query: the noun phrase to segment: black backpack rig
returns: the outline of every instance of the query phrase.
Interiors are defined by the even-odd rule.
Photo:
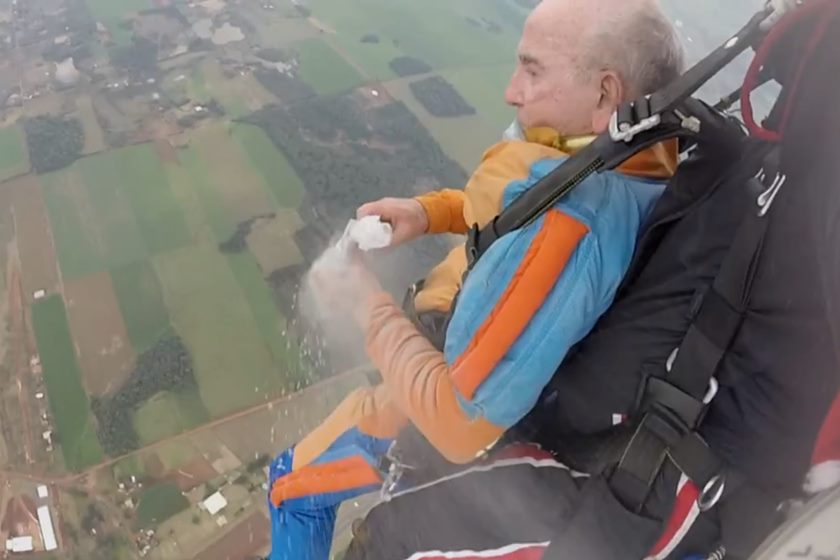
[[[840,1],[813,0],[796,9],[766,35],[760,28],[771,8],[758,13],[740,32],[665,89],[619,108],[607,132],[542,180],[483,229],[472,229],[467,246],[472,265],[497,238],[529,223],[591,174],[610,170],[648,146],[678,137],[687,155],[649,219],[616,300],[591,333],[570,352],[533,411],[508,437],[539,443],[572,467],[602,477],[617,500],[633,513],[665,519],[674,500],[663,499],[662,481],[684,476],[698,488],[697,507],[725,558],[746,558],[782,519],[785,502],[799,494],[816,434],[837,391],[840,368],[836,343],[840,319],[828,305],[840,295],[840,225],[840,205],[837,95],[825,80],[836,79],[840,55]],[[751,46],[758,52],[739,96],[746,126],[689,97],[714,74]],[[754,88],[770,78],[784,86],[764,129],[754,122],[749,96]],[[562,552],[559,557],[587,557],[585,548]]]

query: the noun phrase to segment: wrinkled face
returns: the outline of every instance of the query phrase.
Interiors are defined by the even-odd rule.
[[[505,93],[507,103],[516,107],[519,121],[524,128],[543,126],[550,127],[567,136],[593,133],[593,115],[598,107],[601,93],[598,77],[582,70],[579,53],[579,33],[574,28],[574,21],[552,27],[542,18],[538,8],[531,16],[526,24],[519,46],[517,66]],[[565,33],[563,27],[570,28]]]

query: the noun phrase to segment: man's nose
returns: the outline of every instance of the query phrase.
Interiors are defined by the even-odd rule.
[[[518,83],[517,74],[514,74],[511,79],[505,91],[505,100],[507,104],[517,108],[522,106],[522,90]]]

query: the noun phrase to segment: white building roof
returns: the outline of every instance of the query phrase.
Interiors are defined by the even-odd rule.
[[[58,548],[56,537],[48,506],[42,506],[37,509],[37,513],[45,550],[49,552]]]
[[[37,488],[37,494],[39,498],[43,499],[48,498],[49,494],[49,491],[46,485],[39,485]]]
[[[34,550],[33,540],[33,536],[22,536],[9,539],[6,542],[6,549],[8,552],[17,553],[30,552]]]
[[[215,515],[222,510],[227,506],[227,501],[221,493],[222,492],[216,492],[205,500],[204,499],[203,506],[211,515]]]

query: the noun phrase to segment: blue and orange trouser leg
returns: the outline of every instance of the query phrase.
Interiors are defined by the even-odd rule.
[[[375,490],[381,486],[383,477],[378,464],[392,443],[391,437],[377,437],[397,433],[399,422],[386,426],[375,424],[372,412],[381,411],[380,422],[388,416],[392,421],[399,416],[386,413],[380,388],[359,390],[350,395],[325,422],[299,443],[277,456],[270,466],[269,478],[270,482],[269,505],[272,528],[272,547],[271,560],[326,560],[329,555],[337,509],[343,501]],[[375,401],[378,392],[380,403]]]

